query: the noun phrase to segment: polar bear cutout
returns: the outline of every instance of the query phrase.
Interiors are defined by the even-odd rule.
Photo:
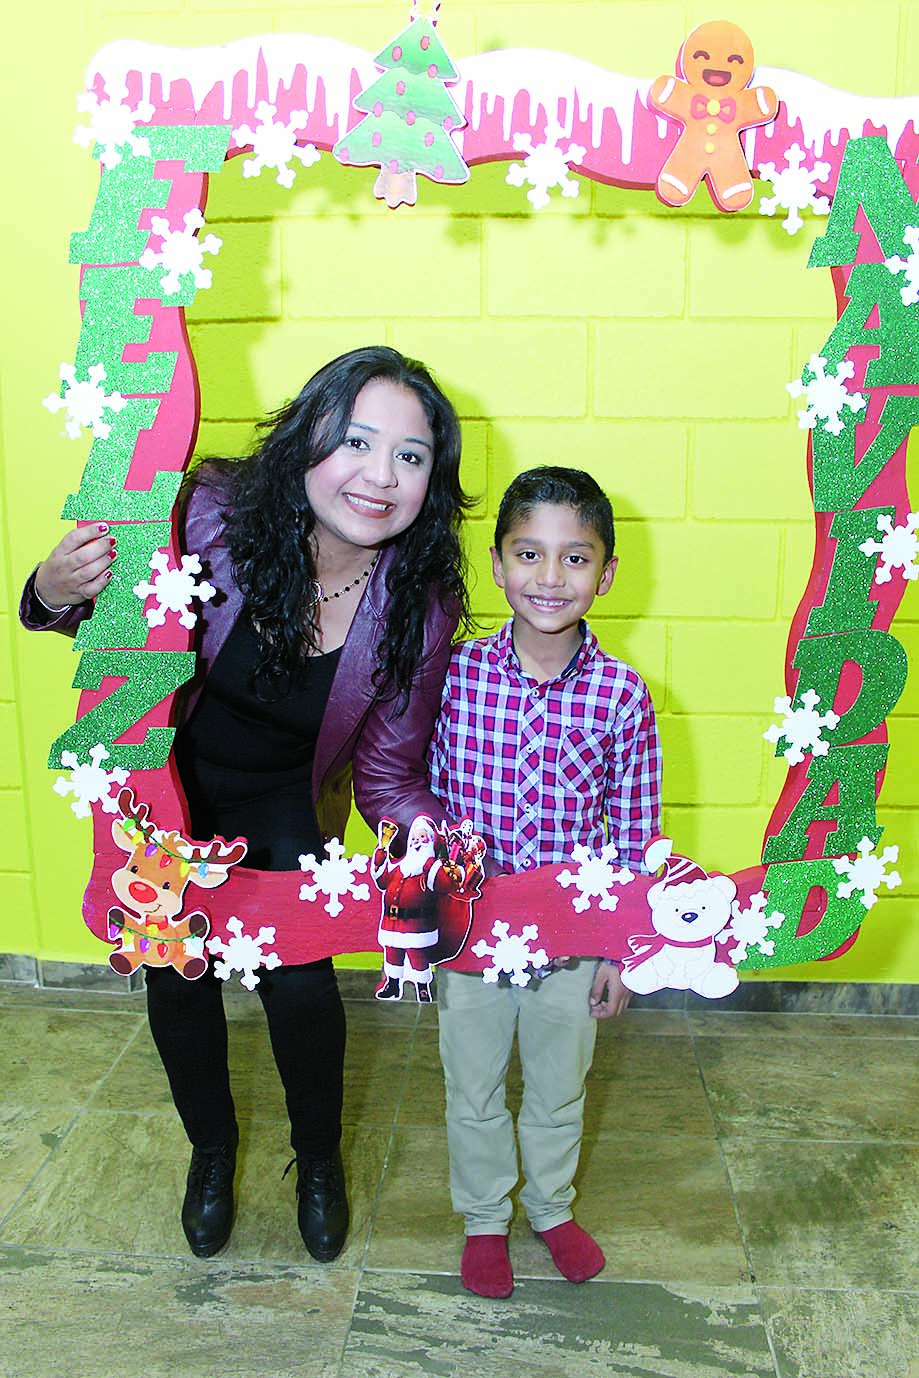
[[[645,848],[645,863],[654,872],[664,865],[664,876],[650,888],[647,894],[652,931],[629,935],[631,954],[622,962],[622,983],[639,995],[665,988],[691,991],[710,999],[721,998],[735,991],[740,981],[727,953],[732,902],[738,891],[729,875],[709,875],[696,863],[685,857],[672,855],[670,839],[656,837]]]

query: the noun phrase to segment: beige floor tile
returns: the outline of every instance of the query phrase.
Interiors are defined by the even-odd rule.
[[[142,1015],[93,1013],[38,1007],[15,1008],[0,1008],[0,1100],[11,1104],[79,1107],[85,1104],[99,1083],[109,1072],[142,1023]]]
[[[272,1052],[265,1018],[261,1017],[253,1020],[231,1022],[228,1026],[229,1056],[231,1088],[239,1120],[257,1118],[286,1119],[286,1109],[283,1089]]]
[[[919,1041],[911,1039],[866,1039],[849,1036],[800,1038],[777,1035],[758,1040],[714,1036],[696,1038],[696,1051],[720,1134],[754,1137],[919,1140]]]
[[[269,1378],[327,1378],[338,1373],[338,1359],[349,1329],[357,1276],[354,1271],[237,1265],[221,1260],[134,1258],[126,1255],[58,1254],[36,1250],[0,1250],[0,1308],[5,1318],[0,1339],[0,1370],[6,1378]]]
[[[596,1237],[608,1259],[603,1278],[692,1282],[731,1285],[749,1281],[748,1266],[733,1207],[731,1187],[717,1144],[702,1138],[585,1138],[575,1184],[578,1192],[574,1208],[579,1223]],[[522,1254],[519,1264],[525,1273],[530,1266],[546,1277],[555,1273],[544,1247],[522,1222],[516,1229]]]
[[[757,1282],[763,1285],[825,1288],[914,1289],[919,1255],[919,1145],[788,1140],[781,1142],[739,1138],[724,1141],[723,1148],[734,1189],[736,1206]]]
[[[394,1027],[388,1030],[370,1028],[361,1036],[349,1039],[345,1064],[345,1088],[343,1116],[345,1123],[352,1125],[390,1127],[394,1121],[411,1059],[414,1039],[417,1035],[414,1030]]]
[[[413,1028],[396,1023],[387,1029],[372,1021],[351,1031],[346,1050],[344,1119],[349,1123],[389,1125],[394,1118],[415,1034]],[[259,1006],[256,1019],[238,1018],[229,1021],[228,1032],[232,1092],[240,1120],[285,1118],[286,1112],[284,1093],[274,1060],[265,1021]],[[167,1080],[146,1024],[92,1099],[92,1108],[175,1113]]]
[[[685,1036],[689,1031],[686,1012],[681,1010],[659,1009],[644,1006],[639,997],[633,997],[633,1002],[621,1017],[602,1021],[598,1030],[598,1043],[602,1044],[602,1040],[660,1035]]]
[[[344,1251],[332,1264],[315,1264],[308,1255],[297,1228],[296,1166],[283,1178],[284,1169],[293,1156],[287,1142],[290,1127],[285,1120],[253,1122],[246,1133],[241,1168],[237,1181],[237,1219],[232,1238],[223,1258],[291,1263],[320,1272],[329,1269],[360,1267],[365,1250],[389,1137],[387,1130],[345,1127],[342,1144],[352,1221]]]
[[[190,1150],[176,1117],[88,1111],[79,1116],[4,1224],[2,1240],[25,1245],[160,1254],[182,1254],[188,1249],[178,1220]]]
[[[732,1203],[730,1185],[716,1145],[704,1140],[669,1140],[653,1143],[605,1138],[584,1144],[578,1177],[575,1209],[578,1221],[596,1237],[607,1256],[606,1279],[705,1280],[728,1285],[748,1280],[749,1274]],[[446,1130],[397,1129],[391,1148],[374,1223],[368,1259],[370,1267],[458,1273],[463,1240],[463,1222],[451,1211]],[[556,1278],[558,1274],[544,1245],[535,1237],[519,1207],[511,1229],[510,1248],[514,1271],[521,1277]]]
[[[919,1378],[919,1292],[886,1292],[854,1290],[834,1291],[801,1290],[765,1288],[759,1294],[767,1330],[771,1333],[783,1378],[896,1378]]]
[[[20,1009],[30,1006],[39,1007],[46,1010],[94,1011],[107,1014],[123,1013],[145,1015],[146,999],[143,989],[131,992],[125,991],[123,978],[118,978],[112,973],[113,983],[117,983],[111,991],[90,989],[46,988],[28,984],[0,982],[0,1006]]]
[[[597,1047],[588,1086],[587,1124],[591,1132],[618,1132],[656,1128],[662,1132],[711,1133],[711,1120],[705,1107],[704,1093],[695,1063],[683,1014],[657,1010],[638,1013],[602,1025],[598,1031]],[[445,1094],[436,1029],[418,1028],[413,1044],[409,1074],[398,1112],[399,1126],[444,1124]],[[516,1112],[522,1092],[522,1075],[516,1044],[510,1060],[507,1082],[507,1103]],[[620,1100],[624,1084],[629,1084],[628,1100],[636,1107],[633,1115]],[[662,1117],[662,1123],[648,1122],[651,1113]]]
[[[92,1110],[134,1111],[140,1113],[162,1113],[172,1118],[176,1115],[166,1076],[144,1016],[136,1035],[106,1077],[100,1082],[89,1103]]]
[[[414,1036],[408,1073],[398,1106],[397,1123],[404,1129],[410,1126],[429,1127],[443,1127],[445,1111],[445,1092],[442,1066],[439,1055],[437,1030],[432,1027],[418,1029]]]
[[[363,1031],[372,1029],[384,1033],[395,1028],[404,1029],[415,1029],[422,1011],[416,1002],[407,1000],[391,1002],[384,1002],[373,1000],[352,1000],[344,999],[344,1006],[349,1030]]]
[[[695,1035],[763,1039],[777,1035],[809,1039],[820,1038],[919,1039],[919,1017],[906,1015],[833,1014],[736,1011],[716,1010],[687,1011],[688,1026]]]
[[[89,1111],[83,1113],[44,1165],[5,1222],[0,1239],[27,1246],[133,1252],[144,1255],[187,1255],[188,1249],[179,1221],[190,1151],[177,1117]],[[272,1260],[317,1268],[307,1256],[296,1225],[295,1168],[282,1180],[285,1167],[292,1155],[288,1145],[289,1126],[286,1119],[243,1122],[237,1178],[237,1220],[225,1257],[237,1260]],[[343,1140],[353,1219],[346,1250],[335,1266],[356,1266],[362,1256],[386,1149],[385,1131],[347,1131]]]
[[[592,1070],[588,1078],[585,1117],[585,1134],[596,1135],[632,1133],[651,1136],[684,1135],[713,1137],[714,1131],[703,1085],[689,1037],[652,1035],[639,1038],[598,1038]]]
[[[0,1309],[14,1321],[0,1336],[2,1378],[59,1378],[83,1378],[294,1378],[520,1378],[854,1378],[919,1378],[919,1035],[915,1017],[636,1009],[599,1028],[574,1212],[607,1253],[605,1272],[582,1288],[565,1283],[517,1208],[509,1243],[518,1286],[508,1302],[488,1302],[465,1293],[458,1276],[464,1230],[450,1203],[436,1008],[350,998],[344,1144],[353,1222],[346,1248],[332,1266],[310,1261],[299,1236],[287,1119],[260,1002],[243,991],[226,990],[233,1083],[242,1126],[236,1227],[224,1255],[207,1263],[191,1258],[178,1220],[190,1152],[144,1019],[143,996],[94,991],[9,993],[0,989],[0,1075],[8,1104],[0,1103]],[[519,1107],[522,1075],[515,1055],[508,1073],[508,1104]]]
[[[235,1017],[228,1022],[228,1039],[232,1089],[239,1118],[278,1118],[286,1115],[283,1092],[273,1058],[261,1006],[257,1005],[255,1018]],[[91,1108],[165,1113],[176,1116],[167,1079],[148,1027],[145,1022],[134,1041],[95,1093]]]
[[[0,1176],[0,1219],[7,1213],[57,1146],[71,1119],[71,1112],[51,1109],[0,1105],[0,1161],[2,1165]]]
[[[752,1289],[669,1288],[656,1284],[612,1284],[594,1281],[578,1288],[563,1281],[522,1281],[508,1300],[492,1301],[470,1295],[454,1277],[364,1272],[341,1372],[349,1378],[568,1378],[771,1378],[775,1376],[763,1325]]]
[[[449,1191],[448,1159],[445,1128],[416,1128],[396,1130],[391,1144],[374,1219],[368,1254],[369,1265],[376,1268],[458,1273],[463,1240],[463,1227],[460,1217],[453,1213]]]

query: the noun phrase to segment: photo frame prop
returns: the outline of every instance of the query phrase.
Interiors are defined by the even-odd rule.
[[[750,201],[730,187],[760,177],[772,186],[759,208],[792,236],[808,214],[829,216],[807,266],[832,272],[839,316],[821,351],[804,361],[787,390],[798,401],[814,507],[815,551],[811,574],[789,630],[783,695],[763,691],[779,719],[765,734],[789,768],[766,832],[762,858],[727,878],[655,839],[646,858],[648,873],[626,877],[609,847],[596,857],[576,847],[568,864],[483,882],[456,967],[524,980],[558,953],[615,957],[635,991],[671,987],[719,998],[737,987],[737,972],[830,957],[851,942],[881,889],[899,885],[896,845],[883,846],[875,809],[889,750],[885,723],[906,682],[907,655],[890,628],[906,587],[919,575],[919,515],[910,511],[905,469],[907,436],[919,415],[919,100],[860,98],[783,69],[753,68],[753,45],[737,26],[723,25],[692,32],[670,78],[634,79],[562,54],[519,49],[479,54],[453,64],[434,24],[413,10],[409,22],[376,57],[343,42],[303,35],[269,35],[192,51],[117,41],[92,59],[81,107],[91,122],[76,135],[100,164],[99,190],[88,227],[71,238],[71,261],[81,265],[82,326],[73,362],[61,366],[61,391],[44,400],[72,436],[90,428],[94,441],[78,491],[65,500],[63,518],[118,527],[119,567],[76,637],[79,717],[52,745],[49,762],[76,814],[93,814],[95,858],[83,906],[88,927],[127,960],[168,943],[112,918],[126,838],[175,853],[180,863],[224,856],[221,882],[195,895],[195,925],[173,946],[191,978],[205,941],[223,976],[237,969],[252,986],[261,967],[376,947],[381,901],[363,878],[369,858],[347,857],[337,838],[300,873],[261,873],[244,868],[241,839],[191,839],[170,757],[175,696],[195,675],[194,631],[216,589],[193,551],[179,550],[170,515],[197,430],[199,397],[183,311],[219,270],[219,239],[203,231],[207,183],[229,157],[243,156],[248,176],[272,169],[285,187],[329,150],[346,163],[379,165],[378,193],[392,206],[410,204],[415,176],[461,185],[480,162],[507,161],[507,178],[537,210],[556,195],[575,197],[583,178],[672,196],[665,169],[689,191],[704,181],[717,208],[727,214]],[[703,149],[687,174],[690,123],[698,120]],[[731,138],[727,165],[705,149]]]

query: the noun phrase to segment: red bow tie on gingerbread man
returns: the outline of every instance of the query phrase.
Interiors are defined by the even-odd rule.
[[[773,90],[764,86],[749,87],[755,70],[751,39],[735,25],[722,21],[702,24],[687,37],[680,51],[677,76],[657,77],[650,91],[650,105],[662,114],[682,124],[683,130],[657,177],[657,194],[664,203],[679,207],[690,200],[703,177],[707,179],[713,200],[724,211],[737,211],[749,205],[753,197],[753,182],[740,141],[741,131],[775,119],[779,102]]]

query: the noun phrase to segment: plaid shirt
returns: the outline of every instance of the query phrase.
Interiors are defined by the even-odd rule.
[[[661,755],[652,702],[646,684],[632,667],[604,653],[589,628],[576,656],[559,677],[540,684],[523,672],[513,647],[512,618],[494,635],[455,646],[429,755],[431,788],[452,821],[468,816],[489,845],[490,856],[507,868],[517,871],[568,860],[576,843],[597,851],[608,838],[616,844],[621,864],[640,870],[643,844],[659,829]]]

